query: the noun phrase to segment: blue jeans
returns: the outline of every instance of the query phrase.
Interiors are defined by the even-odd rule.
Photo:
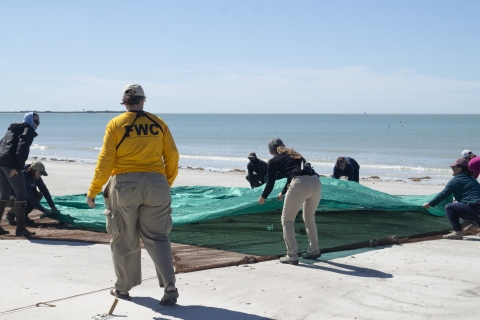
[[[464,220],[475,222],[480,222],[480,204],[469,205],[465,203],[459,202],[453,202],[455,203],[450,203],[445,206],[445,213],[447,217],[452,225],[454,231],[462,231],[462,229],[459,220],[461,218]]]

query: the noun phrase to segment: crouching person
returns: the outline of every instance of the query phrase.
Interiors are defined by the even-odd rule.
[[[141,257],[140,236],[155,265],[160,287],[164,287],[164,295],[160,302],[163,306],[175,304],[179,295],[175,283],[175,274],[170,240],[168,236],[172,228],[170,188],[178,173],[179,154],[169,129],[163,120],[156,116],[143,110],[146,97],[141,86],[133,83],[124,89],[122,103],[126,107],[127,111],[111,120],[107,125],[102,148],[100,153],[92,182],[86,198],[89,207],[95,207],[95,196],[100,192],[103,185],[110,179],[104,192],[107,222],[107,232],[112,235],[111,246],[114,268],[117,278],[115,287],[109,292],[118,298],[130,300],[129,292],[133,287],[141,284]]]
[[[442,236],[446,239],[463,239],[460,218],[469,221],[476,222],[480,222],[480,184],[471,175],[468,169],[468,161],[460,157],[451,167],[453,178],[449,181],[445,187],[434,199],[423,205],[424,209],[428,209],[435,206],[452,194],[457,202],[451,203],[446,205],[444,210],[446,215],[453,227],[453,231],[449,234]]]
[[[53,201],[49,191],[41,176],[48,176],[48,175],[42,162],[33,162],[32,164],[26,165],[22,171],[23,176],[25,180],[26,190],[27,209],[25,212],[25,224],[27,225],[35,222],[27,216],[35,209],[36,209],[42,212],[42,217],[48,216],[53,212],[57,212],[57,209]],[[7,223],[13,226],[17,225],[15,218],[15,208],[14,206],[7,212],[6,219]],[[51,211],[42,206],[40,202],[44,196],[50,207]],[[15,195],[12,189],[12,197],[16,196]]]

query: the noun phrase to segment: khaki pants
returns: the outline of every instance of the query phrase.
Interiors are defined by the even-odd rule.
[[[319,254],[318,235],[315,219],[315,213],[321,198],[321,183],[317,175],[311,176],[298,176],[293,178],[286,194],[282,214],[282,218],[283,234],[287,250],[287,254],[290,260],[298,260],[298,245],[296,241],[294,224],[296,215],[303,205],[303,217],[309,242],[308,253],[315,254]]]
[[[140,236],[155,265],[160,287],[167,283],[175,284],[175,277],[170,239],[168,235],[172,228],[170,187],[165,176],[159,173],[148,172],[146,173],[129,173],[116,175],[111,178],[104,193],[106,197],[105,202],[106,208],[105,213],[107,220],[107,232],[112,235],[111,246],[114,267],[117,278],[115,288],[120,291],[129,291],[132,287],[141,284],[141,261]]]

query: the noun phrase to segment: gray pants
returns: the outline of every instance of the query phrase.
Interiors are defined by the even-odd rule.
[[[175,284],[175,275],[170,240],[168,236],[172,228],[170,187],[165,176],[158,173],[149,172],[147,173],[129,173],[116,175],[111,178],[104,193],[109,198],[105,198],[107,225],[107,232],[112,235],[111,246],[114,267],[117,278],[115,288],[120,291],[129,291],[132,287],[141,284],[141,259],[140,236],[155,265],[160,285],[169,284]]]
[[[318,237],[318,233],[315,221],[315,213],[321,198],[321,183],[317,175],[311,176],[298,176],[293,178],[286,194],[282,214],[282,218],[283,234],[286,245],[288,258],[291,260],[298,260],[298,245],[296,241],[294,224],[296,216],[303,205],[303,217],[309,242],[308,253],[315,254],[319,254]]]
[[[11,177],[9,177],[10,171],[14,169],[13,167],[0,167],[0,188],[1,200],[9,200],[9,196],[12,188],[14,190],[17,201],[26,201],[26,188],[24,176],[22,171],[18,172],[18,174]]]

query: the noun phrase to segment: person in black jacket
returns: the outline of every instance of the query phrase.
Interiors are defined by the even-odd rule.
[[[40,124],[40,119],[37,113],[30,112],[25,114],[23,123],[14,123],[10,125],[6,134],[0,142],[0,220],[3,215],[7,202],[8,202],[11,189],[15,191],[16,199],[14,205],[17,221],[16,236],[30,236],[36,233],[28,231],[25,227],[25,213],[27,204],[26,199],[26,192],[25,179],[21,173],[29,154],[30,147],[34,139],[38,135],[35,131]],[[9,233],[0,227],[0,234],[4,234]]]
[[[252,152],[248,155],[249,162],[247,166],[247,170],[248,174],[246,178],[249,182],[252,189],[260,186],[264,184],[266,179],[267,171],[267,163],[262,160],[257,158],[256,153]]]
[[[338,179],[342,176],[347,176],[349,182],[350,181],[354,181],[358,183],[359,181],[359,171],[360,167],[358,163],[353,158],[345,157],[339,157],[337,160],[333,170],[333,178]]]
[[[31,213],[34,208],[42,212],[42,217],[45,217],[51,214],[58,211],[54,203],[49,191],[44,182],[41,176],[48,176],[48,175],[42,162],[33,162],[32,164],[26,165],[22,172],[25,179],[26,187],[26,191],[27,207],[25,221],[26,225],[33,223],[34,221],[29,218],[27,214]],[[13,207],[7,212],[6,221],[11,225],[16,225],[15,216],[15,208]],[[40,202],[44,195],[51,209],[51,211],[42,206]]]
[[[287,255],[279,259],[281,263],[298,264],[298,245],[295,238],[295,230],[294,226],[295,218],[299,210],[303,205],[303,217],[309,241],[309,247],[307,252],[301,255],[303,259],[316,259],[321,256],[318,244],[318,234],[315,219],[315,213],[321,198],[321,183],[319,177],[312,168],[306,169],[309,165],[301,155],[292,149],[285,148],[284,144],[280,138],[274,138],[270,140],[268,145],[270,153],[274,156],[268,163],[268,180],[264,190],[257,203],[263,204],[273,189],[277,172],[281,172],[283,176],[287,177],[286,185],[277,197],[280,201],[285,194],[285,200],[281,218],[283,229],[283,234],[287,249]]]

